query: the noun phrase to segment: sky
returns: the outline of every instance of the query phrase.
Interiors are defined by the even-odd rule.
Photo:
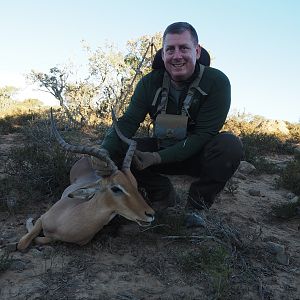
[[[272,119],[277,119],[300,123],[300,0],[190,0],[172,1],[112,0],[108,1],[90,0],[0,0],[0,37],[1,41],[0,54],[0,86],[13,85],[20,89],[19,98],[43,98],[48,104],[50,100],[47,94],[34,92],[23,77],[32,70],[48,72],[51,67],[62,65],[70,61],[80,66],[85,59],[81,41],[84,40],[95,49],[107,42],[112,42],[120,49],[124,49],[128,40],[161,32],[172,22],[185,21],[193,25],[198,33],[200,43],[211,53],[213,60],[211,66],[224,72],[230,78],[232,89],[231,113],[248,113]]]

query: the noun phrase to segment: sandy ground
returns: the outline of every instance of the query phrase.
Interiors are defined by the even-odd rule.
[[[65,243],[57,243],[45,246],[32,245],[26,252],[11,252],[12,263],[8,269],[0,272],[0,299],[177,299],[300,299],[300,223],[299,216],[288,221],[272,216],[271,205],[291,201],[287,197],[288,191],[276,188],[277,175],[264,175],[247,175],[246,179],[233,178],[234,194],[224,190],[206,216],[212,223],[218,220],[235,230],[242,241],[242,246],[235,248],[233,243],[229,252],[231,272],[214,274],[202,265],[197,266],[197,261],[190,260],[188,268],[182,264],[183,254],[196,254],[204,256],[220,246],[218,242],[206,242],[197,237],[209,235],[205,229],[192,228],[187,229],[179,222],[186,194],[191,178],[174,176],[172,180],[181,199],[176,208],[169,211],[154,224],[154,228],[145,230],[134,223],[118,218],[98,233],[90,243],[82,247]],[[36,218],[47,209],[48,203],[41,202],[33,207],[29,207],[21,213],[0,212],[0,259],[4,254],[6,244],[16,242],[26,232],[25,221],[29,216]],[[269,241],[284,246],[289,263],[279,262],[275,255],[268,250]],[[5,152],[14,145],[13,135],[9,135],[7,140],[1,139],[1,155],[2,165],[5,158]],[[180,232],[175,230],[174,221],[179,224]],[[250,189],[257,191],[255,197],[249,194]],[[160,230],[165,227],[174,231]]]

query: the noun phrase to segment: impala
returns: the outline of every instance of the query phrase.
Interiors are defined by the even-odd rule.
[[[54,135],[61,146],[65,150],[76,153],[87,154],[74,164],[70,172],[70,185],[64,191],[60,199],[44,214],[38,218],[33,226],[32,219],[28,219],[26,222],[28,233],[21,238],[17,246],[17,250],[23,250],[27,248],[33,240],[38,244],[46,244],[56,240],[84,245],[88,243],[98,231],[118,214],[143,226],[150,225],[154,218],[154,211],[145,201],[138,191],[136,181],[130,170],[130,166],[136,146],[136,142],[128,139],[122,134],[116,125],[116,119],[113,112],[114,127],[121,140],[126,142],[129,146],[120,171],[109,156],[106,150],[100,148],[70,145],[63,140],[56,128],[51,109],[51,124]],[[44,236],[38,236],[42,230]]]

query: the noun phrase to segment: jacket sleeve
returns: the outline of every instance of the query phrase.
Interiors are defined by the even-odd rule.
[[[134,93],[132,97],[129,105],[126,111],[122,117],[118,120],[117,125],[121,131],[126,137],[131,138],[133,137],[140,125],[140,123],[144,121],[145,117],[148,112],[148,108],[145,85],[143,81],[145,79],[141,79],[137,85]],[[113,127],[111,127],[108,131],[102,143],[102,147],[106,149],[109,153],[112,159],[117,162],[124,157],[126,151],[128,146],[122,142],[118,137]]]
[[[194,130],[190,133],[186,139],[170,147],[160,151],[159,152],[163,163],[168,163],[186,160],[187,159],[200,152],[208,141],[220,131],[224,124],[230,107],[231,97],[231,89],[229,80],[224,74],[220,72],[222,75],[215,79],[209,90],[208,95],[199,110],[196,116],[196,122]]]

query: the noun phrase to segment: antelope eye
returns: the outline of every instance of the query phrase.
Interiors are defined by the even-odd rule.
[[[112,192],[116,194],[120,194],[124,192],[123,191],[120,187],[116,186],[112,186],[111,189]]]

